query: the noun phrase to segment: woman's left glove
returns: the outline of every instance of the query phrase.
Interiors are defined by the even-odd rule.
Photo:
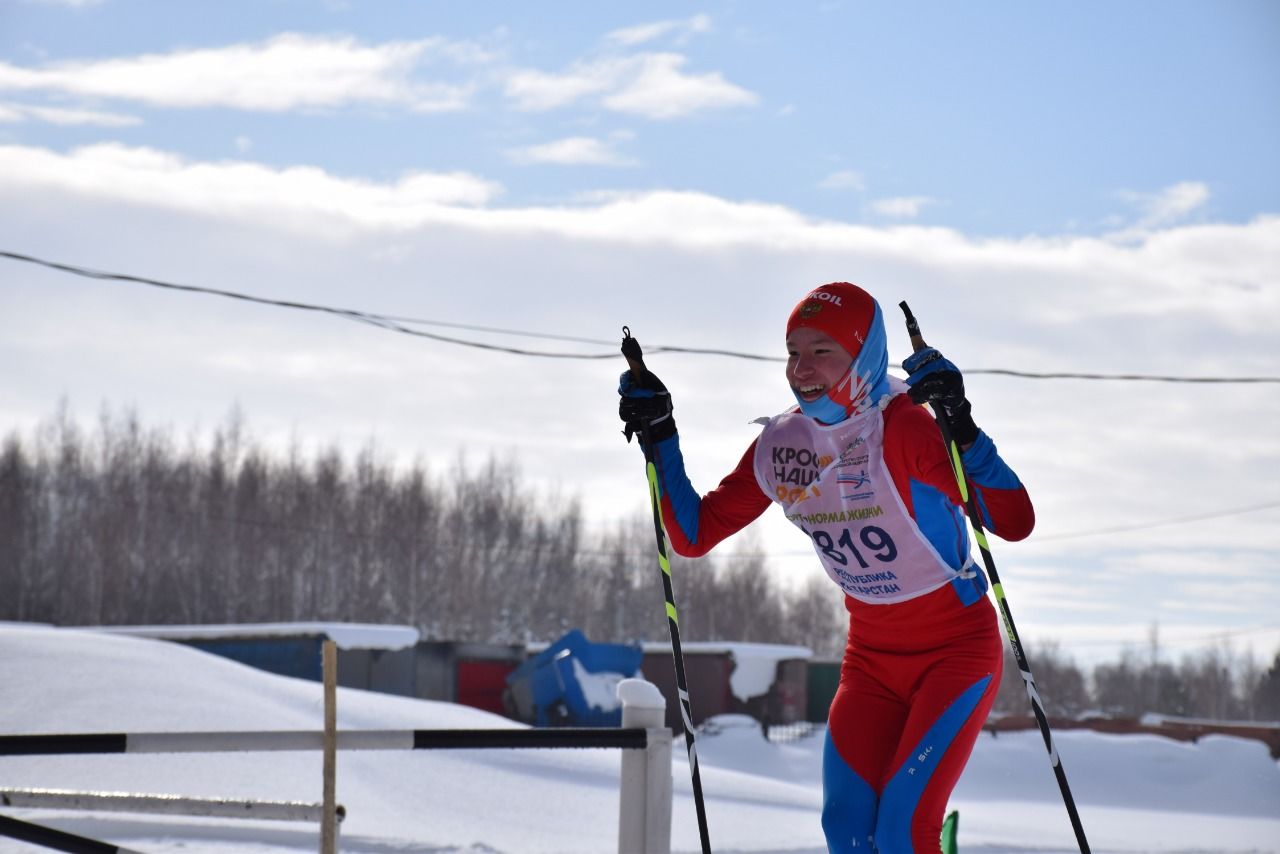
[[[620,376],[618,391],[620,396],[619,417],[625,424],[624,434],[629,442],[632,435],[638,433],[643,435],[642,424],[647,422],[650,436],[655,444],[675,435],[676,430],[670,393],[660,379],[650,371],[645,371],[637,381],[629,369]]]
[[[914,353],[903,362],[903,367],[908,373],[907,383],[910,387],[909,397],[916,403],[929,403],[939,410],[955,441],[962,446],[971,445],[977,438],[979,430],[971,415],[971,403],[966,399],[962,375],[958,368],[934,348],[924,348]]]

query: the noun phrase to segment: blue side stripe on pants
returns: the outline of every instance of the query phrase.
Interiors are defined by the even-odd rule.
[[[830,854],[873,852],[873,837],[876,819],[877,797],[872,787],[850,768],[838,752],[829,730],[825,739],[823,759],[823,799],[822,824]]]
[[[912,854],[911,824],[914,813],[933,772],[953,740],[978,705],[992,677],[987,675],[966,689],[943,713],[915,747],[911,756],[886,785],[881,800],[875,835],[877,849],[886,854]]]

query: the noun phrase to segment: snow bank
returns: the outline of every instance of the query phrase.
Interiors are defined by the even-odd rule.
[[[611,750],[444,750],[341,752],[338,763],[338,800],[348,809],[341,850],[355,852],[423,851],[438,854],[602,854],[616,850],[619,755]],[[322,690],[316,683],[268,674],[188,647],[122,635],[0,624],[0,733],[320,729],[323,721]],[[1280,852],[1280,768],[1258,741],[1218,736],[1187,744],[1153,736],[1104,735],[1076,729],[1055,736],[1093,850],[1099,854]],[[794,743],[771,744],[752,719],[723,715],[711,720],[697,743],[713,850],[743,854],[820,854],[822,732]],[[0,757],[0,785],[319,801],[321,758],[317,752],[38,757]],[[1031,731],[982,736],[951,804],[961,812],[960,843],[965,854],[1074,851],[1075,842],[1038,732]],[[318,832],[313,825],[5,809],[10,814],[157,854],[296,854],[316,851]],[[507,719],[466,707],[339,688],[338,725],[345,729],[519,727]],[[685,750],[673,750],[673,844],[675,852],[696,852],[699,845]],[[31,847],[0,838],[0,854],[27,854]]]

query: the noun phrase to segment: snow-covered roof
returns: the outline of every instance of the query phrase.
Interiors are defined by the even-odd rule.
[[[696,654],[728,653],[735,665],[730,675],[730,689],[734,696],[743,702],[767,693],[775,680],[778,662],[789,660],[807,660],[814,654],[807,647],[743,642],[691,642],[681,644],[682,652]],[[643,649],[647,654],[671,650],[670,643],[653,642],[643,644]]]
[[[413,646],[419,640],[419,630],[411,626],[329,622],[290,622],[286,623],[258,623],[138,626],[104,626],[80,627],[86,630],[168,640],[204,640],[213,639],[322,636],[335,642],[340,649],[366,649],[395,650]]]

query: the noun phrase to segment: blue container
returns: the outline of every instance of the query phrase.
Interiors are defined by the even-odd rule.
[[[643,655],[642,648],[619,644],[591,643],[579,630],[573,629],[545,650],[527,660],[506,678],[513,704],[519,716],[539,726],[619,726],[621,722],[621,707],[603,709],[590,703],[578,671],[588,674],[618,674],[623,677],[633,677],[638,673]]]

